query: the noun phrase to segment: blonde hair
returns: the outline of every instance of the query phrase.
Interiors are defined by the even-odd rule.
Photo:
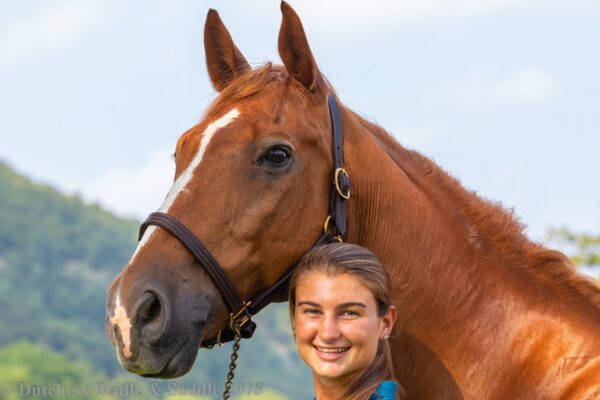
[[[379,317],[384,317],[391,305],[391,283],[388,273],[375,255],[367,249],[357,245],[335,243],[318,247],[312,250],[302,258],[292,276],[290,282],[289,297],[290,317],[293,323],[296,299],[296,289],[302,277],[310,272],[322,272],[332,276],[340,274],[348,274],[358,278],[372,293],[376,302]],[[374,359],[371,363],[348,387],[343,398],[350,400],[357,400],[368,399],[376,391],[379,384],[386,379],[396,381],[388,340],[379,340],[377,351]],[[399,393],[403,390],[399,387]]]

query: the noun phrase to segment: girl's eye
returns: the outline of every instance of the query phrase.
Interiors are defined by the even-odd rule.
[[[358,316],[359,315],[357,312],[350,310],[346,310],[342,312],[342,317],[349,318],[353,318]]]
[[[318,309],[310,308],[304,310],[304,313],[310,315],[318,315],[320,313]]]
[[[275,147],[268,150],[261,158],[260,163],[268,166],[277,168],[285,166],[290,159],[290,155],[288,150],[281,147]]]

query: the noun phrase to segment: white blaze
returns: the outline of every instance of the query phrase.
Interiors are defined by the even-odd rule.
[[[218,130],[226,126],[240,115],[236,107],[222,117],[210,123],[205,130],[199,145],[199,149],[192,161],[185,170],[174,183],[167,195],[159,211],[166,213],[174,203],[180,193],[185,191],[188,184],[191,180],[197,168],[201,163],[206,150],[211,140]],[[137,248],[130,261],[131,264],[136,256],[153,235],[157,228],[156,226],[149,226],[138,245]]]
[[[132,355],[130,347],[130,337],[131,323],[128,317],[125,309],[121,303],[120,296],[117,294],[116,305],[114,312],[114,316],[110,320],[113,325],[119,326],[120,331],[123,342],[123,355],[129,359]]]

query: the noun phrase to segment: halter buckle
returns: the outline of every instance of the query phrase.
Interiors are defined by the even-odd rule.
[[[235,314],[232,312],[228,315],[230,316],[229,323],[229,327],[236,335],[241,336],[240,328],[242,328],[246,323],[250,321],[252,316],[248,310],[248,308],[251,304],[251,301],[246,301],[241,309]]]
[[[350,180],[349,176],[347,172],[344,168],[336,168],[334,175],[334,181],[337,193],[344,199],[347,200],[350,198]]]

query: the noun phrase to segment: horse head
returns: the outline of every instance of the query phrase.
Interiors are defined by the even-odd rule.
[[[317,67],[299,18],[285,1],[281,6],[283,16],[278,45],[283,66],[266,65],[253,70],[235,44],[216,11],[210,10],[205,24],[204,39],[208,72],[213,85],[219,94],[200,122],[182,135],[176,145],[174,182],[159,210],[178,220],[200,239],[220,265],[242,299],[247,299],[271,285],[313,245],[321,233],[327,214],[332,171],[331,122],[327,101],[330,88]],[[207,272],[172,234],[157,226],[150,226],[144,233],[133,256],[108,290],[106,332],[116,350],[121,365],[129,371],[146,376],[169,378],[183,375],[193,366],[200,343],[216,334],[228,322],[229,312],[223,298]]]

